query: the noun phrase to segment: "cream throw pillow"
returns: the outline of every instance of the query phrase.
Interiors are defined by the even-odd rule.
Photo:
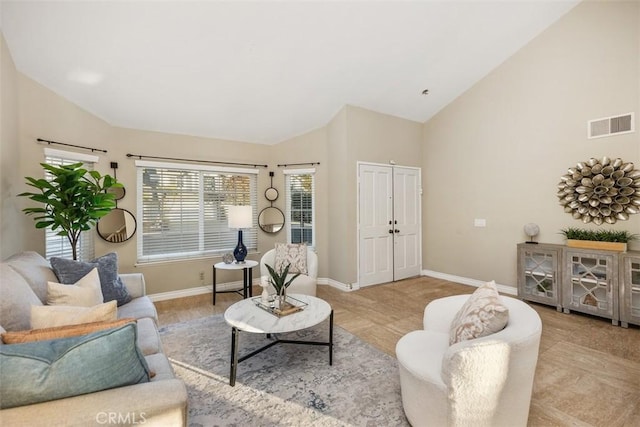
[[[275,246],[276,253],[275,258],[275,272],[282,272],[287,265],[290,265],[289,273],[296,273],[307,274],[307,248],[306,244],[290,244],[276,243]]]
[[[103,297],[100,280],[97,268],[93,268],[91,271],[74,284],[63,284],[52,282],[48,282],[47,305],[57,305],[91,307],[103,303]]]
[[[450,333],[450,345],[463,341],[486,336],[504,329],[508,321],[508,309],[502,302],[498,293],[495,281],[491,281],[480,287],[473,293],[457,313],[452,322]]]
[[[91,307],[61,306],[31,306],[31,329],[37,329],[94,322],[109,321],[113,321],[117,319],[117,302],[113,300],[108,302]]]

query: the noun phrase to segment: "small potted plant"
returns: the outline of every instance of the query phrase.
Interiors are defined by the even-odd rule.
[[[297,273],[287,280],[288,271],[289,273],[290,264],[288,264],[279,274],[275,269],[269,265],[265,264],[269,272],[270,276],[269,282],[270,282],[276,291],[277,299],[279,304],[279,308],[283,308],[285,306],[286,298],[286,289],[293,281],[296,278],[301,274]]]
[[[625,231],[605,230],[592,230],[570,227],[560,231],[567,238],[567,246],[571,247],[591,249],[611,250],[613,251],[626,252],[628,242],[636,239],[637,235]]]

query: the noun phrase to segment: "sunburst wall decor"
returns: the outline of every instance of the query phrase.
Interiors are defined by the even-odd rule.
[[[633,163],[624,161],[619,158],[612,160],[606,156],[601,159],[590,158],[587,162],[578,162],[575,167],[568,168],[567,173],[560,178],[557,195],[560,203],[564,208],[565,212],[572,214],[574,219],[580,219],[584,223],[594,222],[597,226],[604,223],[611,224],[629,219],[629,215],[640,213],[640,170],[634,169]]]

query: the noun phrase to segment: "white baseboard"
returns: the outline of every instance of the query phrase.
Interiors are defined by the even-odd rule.
[[[179,290],[166,292],[147,295],[153,301],[161,301],[180,298],[212,293],[213,285],[205,285]],[[234,282],[222,283],[216,285],[218,291],[224,291],[238,289],[242,289],[242,281],[238,281]],[[259,280],[252,280],[255,285],[259,284]]]
[[[212,292],[212,286],[200,286],[186,289],[152,294],[146,295],[154,302],[168,300],[210,293]]]
[[[321,285],[327,285],[335,288],[345,292],[350,292],[359,289],[357,285],[355,286],[351,284],[346,284],[332,279],[324,278],[322,279],[318,279],[318,284]]]
[[[185,289],[148,295],[152,301],[161,301],[186,297],[212,293],[212,285],[205,285]],[[331,279],[323,278],[317,278],[317,285],[328,285],[343,291],[353,291],[355,289],[346,284]],[[218,291],[225,291],[243,288],[242,287],[242,281],[217,284],[216,287]],[[260,282],[260,278],[253,278],[253,286],[258,286]]]
[[[478,287],[482,286],[486,281],[468,278],[434,271],[430,270],[423,270],[422,275],[445,280],[453,282],[467,285],[471,286]],[[511,295],[517,295],[517,290],[515,287],[501,284],[495,284],[499,292]]]
[[[148,295],[152,301],[161,301],[205,294],[212,294],[212,285],[205,285],[185,289]],[[476,287],[483,285],[484,281],[428,270],[423,270],[421,274],[427,276]],[[345,292],[351,292],[360,289],[359,284],[347,284],[328,278],[317,278],[317,285],[327,285]],[[242,281],[230,282],[217,284],[218,291],[226,291],[242,288]],[[517,295],[517,289],[512,286],[497,284],[498,291],[510,295]],[[259,285],[259,278],[253,280],[253,285]]]

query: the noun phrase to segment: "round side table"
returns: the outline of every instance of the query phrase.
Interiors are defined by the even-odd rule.
[[[213,265],[213,294],[212,296],[213,306],[216,302],[216,293],[237,293],[246,299],[248,296],[252,296],[252,269],[258,265],[258,261],[247,260],[243,263],[233,263],[227,264],[223,262],[219,262]],[[241,289],[233,290],[217,291],[216,286],[216,270],[243,270],[243,288]]]

